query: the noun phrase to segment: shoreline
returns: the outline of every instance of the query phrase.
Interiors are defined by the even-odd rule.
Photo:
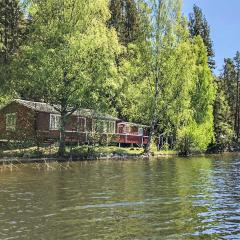
[[[36,157],[32,158],[26,157],[1,157],[0,160],[0,165],[9,164],[18,164],[35,163],[56,162],[64,163],[65,162],[91,161],[106,160],[119,160],[142,159],[150,159],[169,158],[174,157],[181,158],[185,159],[191,157],[202,157],[219,156],[231,154],[237,154],[237,156],[240,152],[225,152],[221,153],[204,153],[192,154],[188,156],[178,156],[180,155],[174,153],[170,154],[166,154],[162,153],[152,155],[138,154],[111,154],[99,155],[87,156],[89,157],[78,155],[80,156],[69,156],[62,158],[56,156],[54,157]]]

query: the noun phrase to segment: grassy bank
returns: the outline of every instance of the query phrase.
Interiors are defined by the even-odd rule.
[[[142,156],[144,153],[144,149],[142,148],[123,147],[111,146],[97,146],[91,147],[93,146],[82,145],[84,146],[72,147],[67,147],[66,152],[66,158],[73,158],[86,159],[91,158],[112,157],[117,156],[121,157],[136,156]],[[58,158],[57,152],[59,148],[56,146],[51,146],[47,147],[32,147],[21,149],[14,149],[2,151],[0,153],[0,158],[39,158]],[[156,151],[152,154],[156,156],[167,155],[177,155],[177,151],[167,150],[162,151]]]

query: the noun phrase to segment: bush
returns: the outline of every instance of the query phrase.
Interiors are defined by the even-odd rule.
[[[157,152],[158,148],[157,150],[156,137],[153,137],[150,144],[150,152],[155,153],[153,152]]]

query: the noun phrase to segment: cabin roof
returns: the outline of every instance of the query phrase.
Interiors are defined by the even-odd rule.
[[[121,122],[117,124],[121,125],[120,124],[134,126],[142,127],[146,128],[151,127],[146,125],[130,122]]]
[[[11,102],[15,102],[20,104],[35,111],[42,112],[58,114],[60,113],[54,108],[59,106],[56,105],[54,106],[47,103],[42,102],[38,102],[30,101],[19,99],[14,99],[14,100],[7,104],[7,105],[11,103]],[[119,119],[108,114],[103,113],[90,109],[85,109],[81,108],[73,113],[73,115],[78,116],[88,117],[93,118],[97,118],[109,120],[113,120],[115,121],[119,120]]]

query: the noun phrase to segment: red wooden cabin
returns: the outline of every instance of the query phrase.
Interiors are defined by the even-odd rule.
[[[136,144],[140,146],[147,144],[148,140],[148,131],[147,133],[148,126],[140,124],[128,122],[119,122],[117,125],[117,131],[118,137],[117,142],[120,144]]]
[[[60,119],[60,115],[53,106],[46,103],[29,101],[16,99],[10,102],[0,109],[0,140],[19,140],[28,139],[30,140],[38,138],[44,140],[58,141],[60,133],[59,129]],[[98,133],[110,141],[117,143],[132,144],[142,145],[147,143],[148,139],[146,130],[147,126],[131,123],[123,122],[119,119],[110,115],[101,113],[90,109],[79,109],[72,114],[67,123],[66,130],[66,141],[82,144],[88,143],[90,134]]]

